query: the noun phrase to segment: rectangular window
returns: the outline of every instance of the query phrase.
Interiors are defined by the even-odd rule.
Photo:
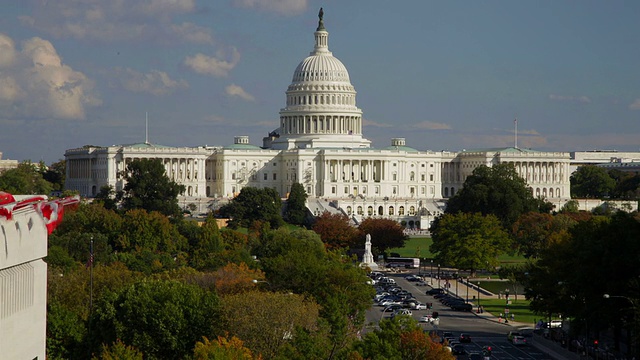
[[[332,194],[336,194],[336,187],[332,187],[331,190]]]
[[[433,181],[434,179],[434,178],[433,174],[430,174],[430,181]]]
[[[277,174],[275,173],[273,173],[273,180],[276,180],[277,176]]]
[[[344,194],[348,194],[349,192],[349,187],[344,187]]]
[[[268,174],[266,173],[263,174],[263,179],[266,180],[268,179]]]

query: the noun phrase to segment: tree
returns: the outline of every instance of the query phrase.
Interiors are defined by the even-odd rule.
[[[484,216],[479,213],[459,213],[455,214],[445,214],[437,219],[438,225],[432,233],[433,242],[429,250],[436,254],[436,259],[440,262],[459,269],[470,270],[473,276],[478,269],[498,266],[497,256],[511,250],[511,241],[507,233],[503,230],[497,217],[493,215]]]
[[[149,213],[142,209],[128,211],[124,215],[122,229],[116,241],[116,249],[125,251],[138,252],[142,250],[157,251],[165,252],[174,255],[181,251],[185,251],[188,246],[187,240],[178,232],[176,227],[171,223],[167,217],[157,212],[153,212]]]
[[[208,216],[203,224],[197,237],[197,243],[192,246],[192,255],[190,259],[191,265],[195,268],[200,270],[205,269],[215,269],[223,265],[227,261],[220,256],[224,247],[222,242],[222,238],[215,218],[212,215]]]
[[[132,285],[120,291],[105,293],[98,302],[92,316],[90,324],[92,337],[91,342],[94,351],[103,343],[110,344],[119,339],[123,342],[137,348],[149,359],[182,359],[188,354],[192,354],[196,343],[204,337],[214,337],[218,331],[214,325],[219,324],[219,300],[214,293],[208,292],[195,285],[190,285],[175,281],[158,281],[146,280]]]
[[[100,189],[94,198],[94,202],[102,204],[106,209],[113,210],[117,210],[117,195],[112,185],[103,185]]]
[[[108,346],[104,346],[101,354],[99,358],[97,357],[92,358],[92,360],[143,360],[143,356],[142,352],[131,346],[126,345],[119,339],[112,344]]]
[[[299,183],[294,183],[291,188],[288,199],[286,205],[285,217],[289,223],[297,225],[304,225],[306,221],[308,211],[306,205],[307,195],[303,185]]]
[[[609,195],[614,189],[616,185],[615,180],[610,177],[606,169],[593,165],[585,165],[578,168],[570,177],[572,197],[583,198],[601,198]]]
[[[376,218],[367,218],[362,221],[358,227],[360,234],[360,239],[364,239],[367,234],[371,234],[372,251],[377,254],[381,254],[390,248],[403,247],[408,236],[404,234],[403,227],[396,221],[390,219]]]
[[[4,171],[0,175],[0,191],[4,191],[16,195],[49,195],[54,186],[43,178],[43,173],[46,167],[41,164],[40,165],[34,164],[29,161],[23,161],[15,168]]]
[[[281,226],[284,222],[281,215],[281,200],[278,193],[274,189],[268,188],[259,189],[252,187],[246,187],[241,190],[240,194],[220,209],[220,215],[232,219],[228,222],[228,226],[233,229],[240,227],[250,227],[253,222],[258,221],[265,221],[269,223],[271,228],[275,229]]]
[[[492,214],[498,217],[505,228],[509,228],[518,218],[521,214],[532,211],[538,211],[541,202],[534,198],[525,180],[518,175],[513,165],[504,163],[488,167],[483,165],[476,168],[470,176],[465,180],[463,188],[450,199],[447,204],[446,213],[453,214],[460,212],[471,213],[479,212],[485,215]]]
[[[180,215],[181,211],[176,197],[185,191],[185,186],[176,183],[168,178],[164,168],[160,159],[136,159],[127,165],[127,169],[123,174],[126,184],[120,196],[122,199],[122,206],[124,210],[143,209],[149,212],[157,211],[167,216],[176,216]]]
[[[289,293],[279,293],[256,291],[251,291],[245,293],[222,296],[222,303],[223,321],[226,329],[230,334],[243,340],[248,348],[268,359],[274,358],[284,344],[293,337],[294,330],[299,327],[313,332],[317,327],[319,307],[315,302],[301,295]]]
[[[553,238],[553,234],[563,231],[567,231],[570,227],[576,223],[573,219],[563,214],[553,215],[534,212],[530,212],[520,216],[520,217],[514,224],[512,228],[512,233],[514,237],[516,246],[519,252],[527,258],[538,258],[550,245]]]
[[[250,349],[244,346],[244,342],[240,339],[234,336],[229,339],[226,337],[218,336],[217,341],[211,341],[205,337],[202,342],[197,342],[194,353],[194,360],[252,360],[254,359],[259,360],[263,358],[260,356],[254,357]]]
[[[349,218],[343,214],[333,214],[325,211],[323,214],[315,218],[312,228],[315,232],[319,234],[321,239],[328,249],[347,248],[355,247],[360,234],[359,234],[358,230],[349,223]]]
[[[63,191],[65,183],[66,175],[66,162],[63,158],[57,162],[53,163],[44,171],[43,176],[44,180],[45,180],[52,184],[54,190]]]

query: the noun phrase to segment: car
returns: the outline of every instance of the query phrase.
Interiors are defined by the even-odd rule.
[[[452,354],[455,355],[465,355],[466,353],[466,351],[463,345],[461,344],[457,344],[452,347]]]
[[[392,314],[392,317],[402,315],[411,316],[412,314],[412,312],[410,310],[406,309],[400,309],[396,311]]]
[[[457,311],[471,311],[473,307],[471,304],[467,303],[454,303],[450,305],[450,307],[451,309]]]
[[[468,359],[471,360],[484,360],[484,358],[482,354],[478,352],[470,352],[468,355]]]
[[[562,321],[560,320],[552,320],[551,322],[547,322],[545,325],[545,328],[561,328],[562,326]]]
[[[427,309],[427,305],[423,303],[417,302],[418,303],[414,303],[412,307],[415,310],[425,310]]]
[[[418,321],[421,322],[426,322],[431,323],[433,319],[432,316],[433,315],[427,314],[422,316],[421,316]]]
[[[471,338],[470,334],[465,333],[461,333],[458,338],[460,343],[469,343],[471,342]]]
[[[438,288],[434,288],[427,291],[426,292],[427,295],[430,295],[443,294],[445,293],[444,289]]]
[[[507,338],[511,343],[515,336],[522,336],[522,334],[520,332],[516,331],[510,331],[507,336]]]
[[[397,304],[393,304],[386,307],[381,311],[386,312],[394,312],[398,310],[402,309],[402,305]]]
[[[513,345],[518,345],[520,346],[527,345],[527,342],[524,336],[518,335],[512,337],[511,341]]]

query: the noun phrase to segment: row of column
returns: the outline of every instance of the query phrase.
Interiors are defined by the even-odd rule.
[[[281,117],[281,126],[283,134],[295,134],[299,135],[306,134],[339,134],[348,135],[361,134],[362,124],[362,119],[358,116],[321,116],[285,116]]]

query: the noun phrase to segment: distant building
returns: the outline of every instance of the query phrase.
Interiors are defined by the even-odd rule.
[[[17,160],[11,160],[7,159],[3,160],[2,157],[2,152],[0,152],[0,173],[4,172],[6,170],[17,168],[19,164]]]
[[[294,183],[302,184],[308,196],[307,208],[316,216],[326,211],[345,214],[357,223],[368,217],[392,218],[414,229],[428,228],[434,217],[442,213],[447,199],[460,190],[466,178],[478,166],[511,163],[527,181],[534,196],[559,199],[569,199],[569,152],[543,152],[514,148],[486,149],[458,152],[420,150],[406,145],[404,138],[392,138],[389,146],[374,148],[363,133],[362,110],[356,106],[356,92],[346,67],[328,49],[328,34],[321,19],[314,34],[314,47],[310,54],[301,61],[294,71],[291,83],[285,93],[285,106],[281,109],[278,127],[262,139],[262,146],[251,145],[247,136],[236,136],[232,145],[216,147],[168,147],[147,143],[101,147],[91,146],[67,150],[65,156],[67,167],[66,188],[87,196],[95,196],[103,185],[110,185],[119,191],[124,185],[121,173],[129,162],[137,158],[161,159],[169,178],[185,186],[186,190],[180,201],[181,205],[194,202],[201,212],[208,204],[224,202],[238,194],[244,187],[273,188],[285,198]]]
[[[572,174],[579,167],[583,165],[596,165],[608,168],[616,168],[623,171],[635,171],[640,163],[640,151],[636,152],[619,152],[615,150],[593,150],[589,151],[576,151],[570,153],[571,161],[570,170]]]

